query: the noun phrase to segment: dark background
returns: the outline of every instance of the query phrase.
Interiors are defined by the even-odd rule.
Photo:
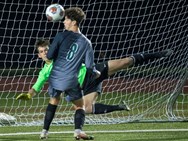
[[[92,42],[95,53],[95,62],[100,62],[105,60],[121,58],[134,53],[160,51],[169,48],[173,49],[175,51],[174,55],[169,58],[173,65],[180,59],[183,66],[187,65],[187,57],[188,53],[187,44],[187,37],[188,33],[187,29],[188,25],[188,4],[187,0],[178,0],[174,1],[166,0],[162,1],[154,0],[132,0],[128,1],[124,0],[110,1],[103,1],[99,0],[87,1],[78,0],[78,1],[59,0],[54,1],[50,0],[43,1],[33,0],[19,0],[9,1],[1,0],[0,5],[0,68],[21,68],[33,68],[40,67],[43,65],[42,61],[37,59],[37,53],[34,46],[35,42],[38,38],[47,38],[52,41],[57,32],[61,31],[63,28],[63,22],[52,23],[47,21],[45,14],[46,7],[53,3],[59,3],[66,8],[73,6],[77,6],[83,9],[87,15],[87,20],[82,24],[81,29],[82,33],[86,35]]]

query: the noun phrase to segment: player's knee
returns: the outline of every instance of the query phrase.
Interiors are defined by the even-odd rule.
[[[92,104],[85,104],[85,113],[89,114],[92,113]]]
[[[50,98],[50,99],[49,103],[53,105],[58,105],[60,100],[60,98],[58,97],[56,98]]]

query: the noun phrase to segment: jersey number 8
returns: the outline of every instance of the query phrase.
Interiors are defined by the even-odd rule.
[[[74,60],[73,59],[78,50],[78,44],[74,43],[73,43],[70,48],[70,49],[67,54],[66,59],[68,61]]]

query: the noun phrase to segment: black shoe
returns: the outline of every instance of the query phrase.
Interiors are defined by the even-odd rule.
[[[165,50],[160,52],[161,56],[162,57],[166,57],[172,54],[173,52],[173,50],[169,49]]]
[[[119,108],[124,109],[122,110],[130,111],[130,107],[128,105],[125,101],[122,101],[120,105],[119,103]]]

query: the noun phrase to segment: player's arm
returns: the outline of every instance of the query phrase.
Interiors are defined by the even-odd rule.
[[[85,58],[85,62],[86,68],[94,70],[92,71],[95,72],[96,76],[96,78],[100,77],[101,73],[97,70],[96,70],[94,62],[94,51],[93,51],[91,43],[89,43],[88,46]]]
[[[16,98],[17,100],[20,99],[25,100],[29,100],[39,92],[40,92],[44,85],[48,79],[51,72],[52,66],[53,66],[53,62],[50,63],[52,64],[47,65],[46,63],[45,65],[41,71],[40,72],[36,82],[35,83],[32,87],[28,92],[29,93],[23,93],[19,94]]]
[[[55,60],[57,56],[59,47],[59,41],[63,40],[60,38],[60,34],[57,34],[54,39],[52,43],[49,48],[47,55],[47,58],[50,60]]]
[[[93,69],[95,69],[94,64],[94,51],[93,51],[91,43],[88,43],[86,54],[85,58],[85,62],[86,68]]]

